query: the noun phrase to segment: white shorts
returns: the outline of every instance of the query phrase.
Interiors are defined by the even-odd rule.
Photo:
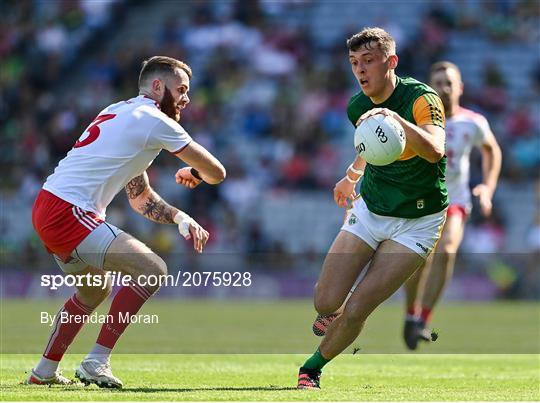
[[[109,223],[104,222],[96,228],[75,248],[71,254],[71,259],[68,263],[64,263],[58,256],[53,255],[58,265],[64,273],[69,274],[80,272],[90,266],[103,269],[105,256],[106,253],[113,240],[124,231]]]
[[[359,198],[353,202],[353,206],[347,211],[345,220],[341,229],[357,236],[367,243],[371,248],[376,249],[383,240],[392,240],[399,243],[415,252],[424,258],[427,258],[435,246],[441,234],[446,217],[446,209],[437,213],[418,218],[411,219],[383,216],[375,214],[368,210],[363,198]]]

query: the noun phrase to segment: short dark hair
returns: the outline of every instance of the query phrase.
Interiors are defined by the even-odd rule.
[[[360,47],[365,45],[369,46],[370,42],[375,42],[378,44],[378,48],[382,51],[385,56],[389,56],[395,54],[396,50],[396,44],[392,36],[384,30],[378,27],[367,27],[355,34],[347,40],[347,46],[350,51],[357,51]]]
[[[455,64],[451,62],[447,61],[440,61],[431,65],[430,70],[430,79],[436,73],[441,71],[445,71],[449,69],[456,71],[457,74],[461,82],[461,73],[459,67]]]
[[[139,77],[138,84],[140,88],[146,84],[146,80],[152,75],[156,73],[163,74],[175,74],[175,69],[179,68],[186,72],[186,73],[191,80],[192,76],[192,70],[187,64],[179,60],[165,56],[154,56],[144,61],[143,61]]]

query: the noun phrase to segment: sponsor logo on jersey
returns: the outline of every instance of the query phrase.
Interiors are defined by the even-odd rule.
[[[418,242],[416,242],[416,246],[417,246],[423,251],[425,252],[423,253],[428,253],[429,249]]]

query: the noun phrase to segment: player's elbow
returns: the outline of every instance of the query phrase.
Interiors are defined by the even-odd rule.
[[[500,163],[500,162],[502,159],[502,153],[501,149],[499,145],[495,140],[494,142],[491,146],[490,151],[491,157],[494,161],[495,160]]]
[[[222,164],[217,164],[217,165],[213,167],[207,172],[206,172],[204,180],[209,184],[214,185],[218,184],[224,181],[226,177],[226,171]]]
[[[139,200],[135,199],[129,199],[129,202],[131,209],[140,214],[141,212],[141,204]]]
[[[139,195],[134,198],[130,198],[128,194],[128,201],[130,205],[131,208],[136,212],[140,214],[142,214],[143,208],[143,206],[146,201],[148,197],[148,195],[146,191]]]
[[[445,151],[444,146],[434,145],[428,149],[422,157],[431,163],[436,163],[440,161],[444,156],[445,155]]]
[[[434,150],[431,152],[427,154],[424,158],[431,163],[436,163],[440,161],[444,156],[444,151],[440,150]]]

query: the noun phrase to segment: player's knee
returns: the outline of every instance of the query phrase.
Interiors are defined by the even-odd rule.
[[[146,276],[158,277],[166,275],[168,271],[167,266],[163,259],[156,254],[152,253],[153,254],[145,254],[137,263],[138,268],[137,270],[141,275]]]
[[[143,277],[146,277],[144,283],[144,287],[153,294],[160,288],[163,281],[164,276],[166,276],[168,272],[166,263],[158,255],[154,254],[146,259],[144,263]]]
[[[457,249],[456,245],[452,242],[443,242],[440,246],[439,251],[437,252],[441,254],[441,257],[445,258],[446,260],[453,257],[457,251]]]
[[[321,293],[316,292],[314,302],[314,306],[317,312],[321,315],[328,315],[333,313],[337,311],[340,307],[342,303],[335,300]]]
[[[445,253],[447,258],[453,258],[457,251],[457,245],[453,243],[448,243],[450,244],[446,244],[444,248],[444,253]]]
[[[168,272],[168,269],[166,264],[164,260],[160,257],[156,255],[154,255],[152,260],[152,264],[149,266],[150,274],[151,274],[158,277],[166,276]]]

